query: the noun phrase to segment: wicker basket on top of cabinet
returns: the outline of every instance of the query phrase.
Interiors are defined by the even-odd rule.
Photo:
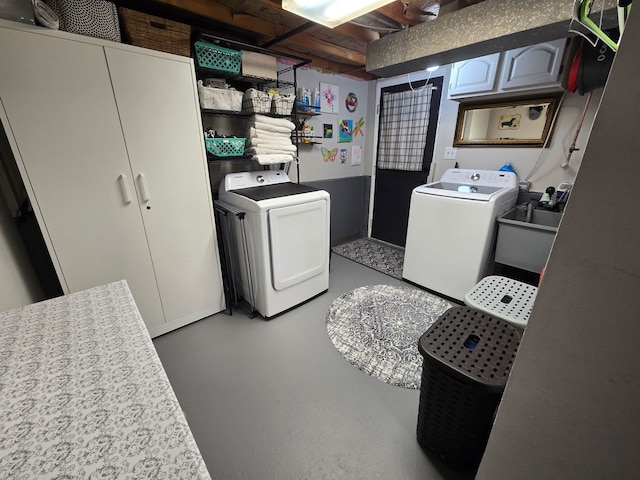
[[[191,27],[188,25],[122,7],[121,6],[118,10],[121,21],[125,39],[133,45],[188,57],[190,56],[190,43]]]

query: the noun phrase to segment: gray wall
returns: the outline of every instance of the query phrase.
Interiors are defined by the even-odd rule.
[[[370,176],[357,176],[334,179],[305,182],[301,183],[328,191],[331,197],[331,218],[330,222],[331,234],[331,246],[336,245],[352,239],[363,237],[367,235],[367,227],[369,202]]]
[[[570,201],[556,239],[542,284],[513,368],[477,478],[481,480],[508,479],[638,479],[640,468],[638,449],[640,442],[640,255],[640,205],[637,181],[640,176],[640,144],[639,123],[640,90],[637,61],[640,56],[640,16],[636,13],[631,16],[609,78]]]

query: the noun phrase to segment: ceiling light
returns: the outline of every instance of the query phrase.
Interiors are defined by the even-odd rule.
[[[432,67],[428,67],[427,66],[426,71],[431,73],[435,71],[440,67],[438,66],[430,66]]]
[[[283,9],[308,19],[319,24],[332,28],[365,14],[371,11],[393,2],[395,0],[290,0],[282,0],[282,7]]]

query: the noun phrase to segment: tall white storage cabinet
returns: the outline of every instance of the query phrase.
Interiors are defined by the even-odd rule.
[[[152,337],[161,334],[224,309],[213,211],[192,60],[185,58],[76,35],[4,22],[0,23],[0,115],[65,294],[126,278]]]

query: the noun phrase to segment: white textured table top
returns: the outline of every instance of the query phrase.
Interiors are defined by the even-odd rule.
[[[206,480],[210,477],[190,430],[125,281],[121,281],[0,313],[0,477],[24,480],[39,479],[199,479]]]
[[[485,277],[470,291],[465,296],[465,304],[473,308],[477,309],[504,320],[521,329],[525,328],[535,301],[538,289],[534,286],[505,277],[492,275]]]

